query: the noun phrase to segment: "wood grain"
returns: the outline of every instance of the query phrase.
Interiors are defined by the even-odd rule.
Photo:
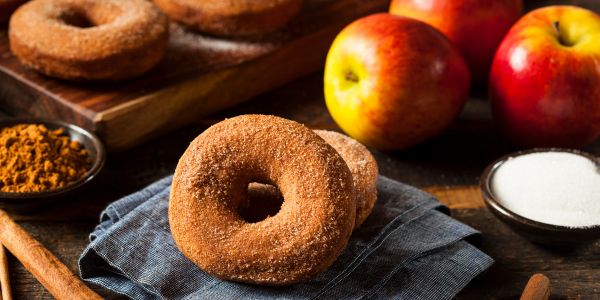
[[[329,45],[342,26],[359,17],[388,8],[386,0],[355,1],[307,0],[301,14],[284,30],[266,36],[232,40],[206,36],[189,31],[175,23],[171,24],[169,48],[166,56],[158,66],[138,79],[119,83],[92,84],[72,83],[45,77],[22,66],[10,52],[5,31],[0,32],[0,105],[14,115],[30,115],[72,122],[94,131],[102,138],[109,150],[122,150],[134,146],[155,136],[196,121],[210,114],[232,106],[296,78],[322,68]]]
[[[451,209],[472,209],[481,208],[485,206],[479,186],[432,186],[424,188],[424,190],[432,194],[441,202]]]

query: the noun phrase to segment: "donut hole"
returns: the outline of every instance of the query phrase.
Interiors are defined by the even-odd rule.
[[[114,22],[121,12],[117,7],[110,7],[112,8],[107,10],[99,9],[83,9],[80,7],[75,6],[73,7],[63,8],[57,18],[59,22],[72,27],[83,29],[95,27],[107,24]]]
[[[262,221],[269,217],[275,216],[280,210],[284,200],[282,195],[278,188],[275,186],[268,184],[253,182],[248,185],[247,194],[247,202],[240,206],[238,210],[239,215],[248,223],[257,223]]]
[[[74,9],[70,9],[62,12],[60,16],[59,15],[59,20],[65,24],[73,27],[82,28],[88,28],[98,26],[98,24],[92,20],[88,14],[83,11]]]

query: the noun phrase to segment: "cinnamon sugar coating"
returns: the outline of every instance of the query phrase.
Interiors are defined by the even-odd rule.
[[[363,145],[357,141],[343,134],[337,132],[324,130],[315,130],[315,132],[336,150],[344,160],[348,166],[352,174],[353,179],[354,193],[356,200],[356,213],[355,228],[358,228],[367,218],[370,214],[374,206],[377,199],[377,189],[376,185],[378,176],[378,166],[376,161],[368,149]]]
[[[145,0],[33,0],[20,7],[11,18],[9,26],[9,38],[11,51],[24,64],[48,76],[77,81],[88,80],[105,80],[110,81],[128,79],[144,73],[156,65],[165,54],[168,41],[168,18],[150,2]]]
[[[367,148],[355,140],[343,134],[334,131],[318,130],[314,131],[337,151],[347,164],[351,172],[353,179],[353,194],[356,199],[356,210],[355,229],[359,227],[367,218],[370,214],[377,200],[377,190],[376,185],[378,174],[378,169],[377,162]],[[248,201],[242,205],[240,213],[247,221],[254,222],[261,220],[268,216],[274,216],[278,211],[283,197],[277,188],[271,185],[256,183],[251,183],[248,188]]]
[[[274,31],[284,25],[300,12],[303,0],[205,0],[201,1],[195,0],[153,0],[157,5],[172,19],[198,31],[221,36],[244,36],[262,34]]]
[[[184,255],[209,274],[228,280],[267,285],[286,285],[312,278],[330,266],[346,246],[354,225],[356,207],[352,191],[352,176],[345,162],[335,150],[313,132],[301,124],[274,116],[254,115],[245,115],[226,120],[209,128],[192,142],[179,161],[174,175],[169,206],[169,223],[175,242]],[[247,223],[238,212],[239,205],[246,201],[248,186],[251,182],[267,183],[278,187],[285,199],[279,212],[275,215],[257,223]]]

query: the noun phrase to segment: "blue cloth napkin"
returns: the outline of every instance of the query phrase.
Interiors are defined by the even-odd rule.
[[[371,215],[353,235],[346,249],[329,269],[311,281],[286,287],[267,287],[224,281],[206,274],[183,255],[176,246],[169,229],[167,213],[171,177],[167,177],[138,192],[110,204],[101,215],[100,223],[90,236],[91,242],[81,256],[79,262],[80,274],[83,279],[134,299],[368,299],[451,299],[469,282],[493,263],[491,258],[463,239],[478,234],[476,230],[445,215],[446,209],[432,195],[406,185],[381,176],[378,181],[378,200]]]

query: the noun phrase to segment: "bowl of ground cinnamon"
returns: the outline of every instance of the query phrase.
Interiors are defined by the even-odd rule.
[[[104,164],[105,154],[103,145],[95,135],[75,125],[57,121],[20,119],[0,120],[0,202],[6,206],[30,206],[35,202],[42,202],[62,196],[79,189],[96,177]]]

